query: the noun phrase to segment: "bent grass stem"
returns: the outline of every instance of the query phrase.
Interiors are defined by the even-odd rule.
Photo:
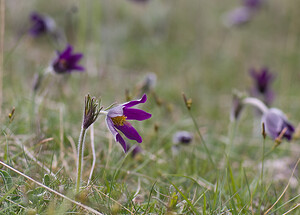
[[[100,215],[104,215],[103,214],[99,212],[94,209],[87,206],[68,197],[52,189],[37,181],[28,176],[14,168],[5,163],[0,160],[0,164],[11,170],[16,173],[22,176],[38,185],[55,194],[56,195],[61,197],[71,202],[76,205],[85,209],[92,213]]]

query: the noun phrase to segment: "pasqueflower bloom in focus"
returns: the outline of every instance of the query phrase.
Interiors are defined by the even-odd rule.
[[[125,141],[121,135],[120,130],[128,139],[137,141],[139,143],[143,142],[141,137],[137,131],[128,121],[129,120],[135,120],[142,121],[148,119],[152,116],[151,114],[139,109],[131,108],[132,107],[141,103],[145,103],[147,99],[147,97],[145,93],[140,100],[135,100],[122,104],[112,108],[107,112],[106,121],[107,126],[110,131],[114,137],[115,141],[120,143],[124,150],[126,152],[128,148]]]

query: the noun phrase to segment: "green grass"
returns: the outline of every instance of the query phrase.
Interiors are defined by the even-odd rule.
[[[299,166],[291,176],[300,154],[299,141],[285,142],[263,158],[263,152],[268,153],[275,144],[269,137],[264,141],[261,133],[260,119],[257,119],[250,108],[245,109],[240,120],[234,124],[229,120],[233,89],[248,92],[252,85],[248,68],[268,66],[277,76],[272,87],[277,94],[273,105],[285,111],[293,125],[298,125],[300,117],[299,106],[300,85],[299,12],[300,3],[296,0],[286,1],[273,0],[268,2],[246,26],[229,29],[222,25],[223,14],[237,6],[239,1],[191,1],[173,0],[165,1],[153,0],[142,6],[125,0],[53,1],[6,1],[3,92],[4,98],[1,117],[0,160],[46,186],[76,201],[105,214],[263,214],[273,206],[268,214],[283,214],[291,210],[290,214],[299,214]],[[127,100],[126,91],[131,98],[136,98],[141,94],[139,87],[148,71],[157,74],[157,84],[153,92],[148,93],[148,101],[139,107],[152,114],[152,118],[142,122],[132,122],[143,138],[143,152],[134,158],[129,153],[125,155],[119,144],[115,143],[105,124],[105,116],[100,116],[94,125],[95,143],[97,160],[91,185],[86,186],[92,163],[92,152],[90,146],[90,130],[87,131],[84,155],[83,180],[81,192],[75,196],[76,168],[76,153],[84,105],[84,96],[89,93],[102,100],[101,105],[105,108],[115,102],[122,103]],[[0,214],[93,214],[85,209],[59,196],[8,168],[0,165]],[[83,64],[87,72],[48,76],[34,98],[32,88],[33,74],[44,71],[55,55],[54,46],[46,36],[34,39],[23,32],[30,26],[28,16],[33,10],[51,15],[60,27],[65,30],[67,41],[75,47],[75,52],[84,52]],[[172,153],[172,135],[179,130],[186,130],[194,133],[194,140],[191,145],[180,147],[177,155]],[[192,99],[191,112],[187,110],[182,95]],[[8,115],[15,106],[14,120],[10,120]],[[262,159],[265,167],[262,172]],[[64,49],[64,45],[56,48]]]

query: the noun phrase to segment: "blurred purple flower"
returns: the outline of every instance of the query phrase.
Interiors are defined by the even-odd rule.
[[[232,106],[230,116],[230,120],[233,121],[235,121],[239,119],[244,106],[241,96],[242,95],[238,95],[238,93],[236,93],[233,95]]]
[[[237,7],[229,12],[225,17],[225,21],[224,22],[227,27],[238,26],[240,26],[250,21],[253,17],[255,13],[261,6],[263,2],[263,0],[243,0],[243,4],[244,5]]]
[[[262,97],[263,100],[266,105],[269,106],[272,102],[274,98],[274,94],[270,87],[271,84],[274,79],[274,75],[269,72],[268,68],[263,68],[259,70],[256,70],[252,68],[251,70],[250,68],[250,74],[253,79],[255,85],[252,89],[251,92],[252,96],[258,97]]]
[[[49,32],[49,33],[53,33],[55,31],[56,27],[55,21],[51,18],[45,15],[42,15],[35,12],[33,12],[32,14],[31,12],[30,18],[32,25],[30,29],[29,28],[29,33],[34,37],[36,37]]]
[[[289,142],[291,140],[293,135],[295,131],[294,126],[289,122],[284,114],[281,110],[274,108],[272,108],[263,114],[262,119],[263,124],[264,122],[266,133],[274,140],[280,136],[282,132],[284,132],[282,138],[286,138]]]
[[[134,157],[138,155],[138,154],[142,152],[142,148],[138,145],[134,146],[134,149],[132,151],[132,157]]]
[[[126,153],[128,149],[128,147],[125,141],[122,136],[121,136],[119,131],[121,131],[128,139],[135,140],[139,143],[141,143],[142,139],[138,132],[136,130],[127,120],[135,120],[142,121],[150,118],[152,115],[142,110],[138,109],[130,108],[141,103],[145,103],[147,101],[147,97],[145,93],[140,100],[135,100],[122,104],[110,109],[107,114],[106,119],[106,123],[108,128],[114,137],[115,141],[120,143]]]
[[[61,52],[57,52],[57,58],[53,61],[52,65],[53,69],[55,72],[60,74],[65,73],[70,73],[74,70],[80,71],[84,71],[84,67],[83,67],[77,64],[83,56],[83,54],[79,53],[72,53],[73,49],[74,48],[70,45],[68,45],[64,51],[60,53]]]
[[[173,136],[173,142],[176,144],[180,144],[187,145],[192,142],[193,138],[193,134],[189,132],[185,131],[180,131],[176,132]]]
[[[139,86],[140,91],[144,94],[144,93],[148,93],[149,91],[153,91],[156,85],[156,83],[157,77],[155,73],[147,73],[143,81]]]
[[[262,5],[263,1],[264,0],[244,0],[243,3],[243,5],[249,8],[256,9],[257,9]]]
[[[138,3],[146,3],[150,0],[130,0],[130,1]]]
[[[252,18],[253,14],[253,11],[248,7],[242,6],[234,9],[227,14],[225,20],[225,25],[229,27],[235,26],[239,26],[244,24],[248,22]]]

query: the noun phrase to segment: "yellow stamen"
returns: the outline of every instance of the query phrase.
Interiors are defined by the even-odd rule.
[[[64,59],[60,59],[59,61],[61,65],[65,68],[67,65],[67,61]]]
[[[127,117],[123,115],[124,116],[111,117],[113,118],[111,118],[114,124],[115,125],[119,126],[123,126],[126,121],[126,119]]]

